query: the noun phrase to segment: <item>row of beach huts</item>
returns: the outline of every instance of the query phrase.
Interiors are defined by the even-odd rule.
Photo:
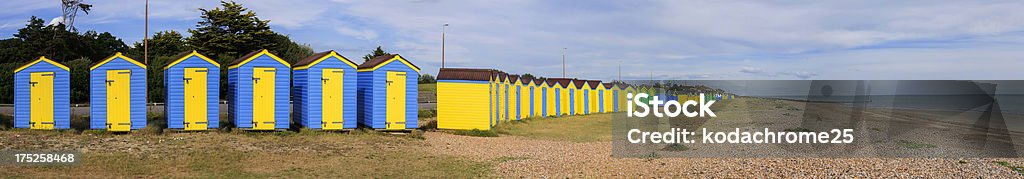
[[[604,83],[599,80],[588,80],[572,78],[526,78],[494,69],[452,68],[441,68],[437,76],[437,128],[442,129],[471,130],[489,130],[501,123],[529,118],[565,116],[570,115],[582,115],[625,111],[627,103],[626,95],[640,92],[660,96],[660,99],[682,100],[719,100],[732,99],[735,95],[725,94],[709,94],[703,99],[698,99],[698,95],[678,94],[667,94],[649,86],[634,86],[622,82]],[[647,99],[640,99],[645,104]]]
[[[421,69],[399,55],[388,55],[376,57],[358,65],[334,51],[317,53],[291,64],[266,50],[258,50],[241,57],[228,64],[227,99],[227,118],[231,127],[249,130],[274,130],[289,129],[292,121],[308,129],[337,130],[351,129],[360,126],[382,130],[404,130],[417,128],[417,78]],[[89,67],[90,129],[114,131],[130,131],[144,128],[147,124],[147,86],[147,65],[117,53]],[[165,111],[168,128],[192,131],[220,128],[220,109],[219,102],[221,65],[202,54],[193,51],[184,53],[163,68],[166,100]],[[43,56],[15,70],[15,112],[14,127],[36,129],[70,129],[70,68]]]

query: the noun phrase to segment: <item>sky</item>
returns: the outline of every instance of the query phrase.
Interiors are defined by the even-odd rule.
[[[273,30],[289,36],[296,42],[308,44],[316,51],[335,50],[355,61],[377,46],[402,55],[421,68],[423,73],[436,74],[441,65],[442,24],[448,23],[445,40],[445,67],[490,68],[517,74],[530,74],[548,77],[561,77],[563,52],[566,60],[566,77],[605,80],[710,80],[821,79],[906,80],[917,79],[992,80],[1024,80],[1024,3],[1020,1],[887,1],[882,0],[844,1],[682,1],[678,0],[590,1],[556,1],[534,0],[497,1],[446,0],[364,1],[336,0],[262,0],[258,1],[237,1],[270,23]],[[94,6],[90,14],[79,14],[75,24],[79,31],[92,30],[112,33],[130,45],[144,37],[144,0],[84,0]],[[150,32],[172,30],[185,33],[199,21],[201,8],[211,9],[219,6],[219,1],[150,0]],[[60,16],[59,1],[0,1],[0,38],[10,38],[32,15],[49,20]]]

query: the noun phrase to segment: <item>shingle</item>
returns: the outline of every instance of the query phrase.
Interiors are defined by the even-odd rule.
[[[438,73],[437,80],[466,80],[487,81],[491,79],[492,75],[496,74],[496,70],[490,69],[482,69],[460,68],[441,68]]]

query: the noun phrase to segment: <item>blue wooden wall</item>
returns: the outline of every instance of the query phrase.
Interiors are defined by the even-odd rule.
[[[184,129],[185,108],[184,106],[185,100],[184,79],[184,72],[185,68],[208,68],[207,78],[207,129],[215,129],[219,127],[219,116],[220,68],[216,65],[204,60],[197,56],[193,55],[164,70],[165,100],[166,98],[165,112],[167,120],[167,127],[173,129]]]
[[[417,101],[418,89],[417,82],[419,74],[417,71],[397,60],[382,64],[383,66],[373,71],[358,72],[358,85],[357,92],[359,96],[360,111],[359,116],[359,124],[365,126],[376,129],[382,129],[386,128],[386,109],[387,105],[397,105],[395,104],[386,104],[386,87],[387,71],[403,71],[407,73],[406,84],[406,124],[406,129],[413,129],[418,127],[417,118],[418,118],[417,111],[418,106]]]
[[[288,65],[280,63],[265,53],[258,56],[252,60],[235,68],[229,68],[228,72],[229,100],[229,116],[236,128],[252,128],[253,110],[252,85],[253,67],[272,67],[276,69],[275,90],[275,129],[285,129],[289,128],[290,119],[289,114],[290,106],[289,101],[291,69]]]
[[[31,73],[36,72],[54,72],[53,101],[53,105],[54,129],[70,129],[70,84],[69,86],[70,75],[69,71],[57,66],[56,62],[37,60],[22,70],[18,71],[14,74],[15,111],[14,128],[30,128],[31,112],[31,93],[30,89]]]
[[[293,94],[295,106],[293,111],[294,120],[303,127],[315,129],[320,129],[322,126],[322,85],[321,81],[322,73],[324,68],[338,68],[343,69],[344,73],[343,82],[343,128],[348,129],[357,128],[357,104],[356,89],[358,84],[356,68],[333,56],[329,56],[329,58],[312,65],[308,68],[294,71],[294,81]]]
[[[131,62],[118,54],[110,61],[90,70],[90,128],[95,129],[106,129],[107,110],[106,99],[106,75],[108,70],[131,70],[130,91],[130,106],[131,116],[130,114],[131,130],[143,129],[147,124],[147,111],[146,107],[147,89],[147,76],[146,69]]]

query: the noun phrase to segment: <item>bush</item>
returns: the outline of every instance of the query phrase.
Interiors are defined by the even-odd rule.
[[[411,138],[418,139],[425,139],[424,133],[426,132],[422,130],[413,130],[413,132],[412,130],[408,136]]]
[[[481,137],[497,137],[499,136],[495,131],[491,130],[485,130],[474,129],[472,130],[455,130],[454,129],[453,134],[458,135],[470,136]]]
[[[147,122],[147,126],[140,131],[141,133],[146,134],[162,134],[163,130],[167,128],[167,122],[162,114],[159,115],[154,113],[149,113],[148,115]]]
[[[4,130],[13,128],[13,122],[14,118],[13,116],[5,115],[0,115],[0,130]]]
[[[429,118],[436,117],[436,110],[419,110],[418,113],[418,117],[421,118]]]
[[[70,122],[70,128],[78,131],[82,131],[89,130],[90,128],[90,118],[88,117],[77,115],[71,115]]]
[[[423,74],[419,76],[418,80],[418,84],[429,84],[436,83],[436,80],[434,76],[427,74]]]

